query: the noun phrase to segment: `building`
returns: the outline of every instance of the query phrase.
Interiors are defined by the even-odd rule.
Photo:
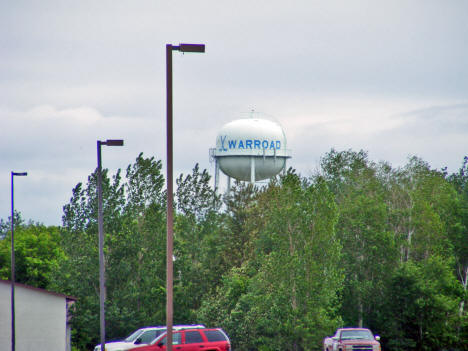
[[[76,299],[72,297],[38,288],[16,283],[15,288],[15,351],[41,350],[56,351],[71,351],[71,335],[70,316],[69,311]],[[0,351],[4,351],[11,350],[11,282],[6,280],[0,280]]]

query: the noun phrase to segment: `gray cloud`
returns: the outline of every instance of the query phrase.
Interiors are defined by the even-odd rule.
[[[167,2],[143,0],[65,2],[54,0],[35,2],[18,0],[0,3],[0,148],[2,177],[0,181],[0,218],[9,216],[9,172],[27,170],[30,176],[18,181],[16,202],[24,217],[59,225],[62,206],[69,200],[72,187],[96,168],[96,139],[125,138],[124,148],[104,150],[104,165],[112,170],[126,167],[141,152],[165,161],[165,47],[166,43],[193,42],[206,43],[207,51],[203,55],[174,53],[174,150],[175,172],[189,172],[196,162],[212,171],[207,149],[214,146],[217,131],[230,120],[248,117],[253,109],[257,117],[273,118],[284,126],[293,157],[289,164],[305,175],[315,170],[322,155],[332,147],[339,149],[366,149],[373,160],[386,160],[397,166],[403,165],[409,155],[419,155],[436,168],[447,166],[453,172],[460,166],[467,149],[468,48],[465,43],[468,32],[466,18],[468,3],[461,1],[380,1],[362,0],[344,4],[340,1],[293,1],[287,4],[279,1],[238,1],[230,3],[211,0]]]

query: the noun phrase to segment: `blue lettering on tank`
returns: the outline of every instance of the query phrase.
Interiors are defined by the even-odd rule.
[[[265,140],[253,139],[255,140],[250,139],[240,140],[227,140],[227,135],[224,136],[220,136],[219,141],[220,139],[220,146],[219,151],[228,151],[227,147],[230,149],[264,149],[268,149],[272,150],[277,149],[277,150],[281,149],[281,140],[272,140],[270,141],[266,139]]]
[[[221,151],[227,151],[227,149],[225,147],[224,143],[227,137],[226,134],[223,138],[223,136],[220,136],[221,146],[222,147],[218,150]]]

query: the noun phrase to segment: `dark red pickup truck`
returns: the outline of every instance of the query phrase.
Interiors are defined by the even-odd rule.
[[[381,351],[381,347],[379,342],[380,338],[379,336],[374,336],[370,330],[365,328],[341,328],[336,331],[334,336],[325,338],[323,342],[323,350],[326,351]]]

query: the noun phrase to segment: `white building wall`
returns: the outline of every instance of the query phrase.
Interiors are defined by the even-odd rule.
[[[4,351],[11,350],[11,288],[10,284],[0,283],[0,351]]]
[[[55,351],[65,351],[67,348],[67,318],[66,297],[47,292],[16,285],[15,288],[15,317],[16,351],[36,351],[40,350]],[[6,351],[11,349],[11,286],[8,284],[0,284],[0,351]]]

